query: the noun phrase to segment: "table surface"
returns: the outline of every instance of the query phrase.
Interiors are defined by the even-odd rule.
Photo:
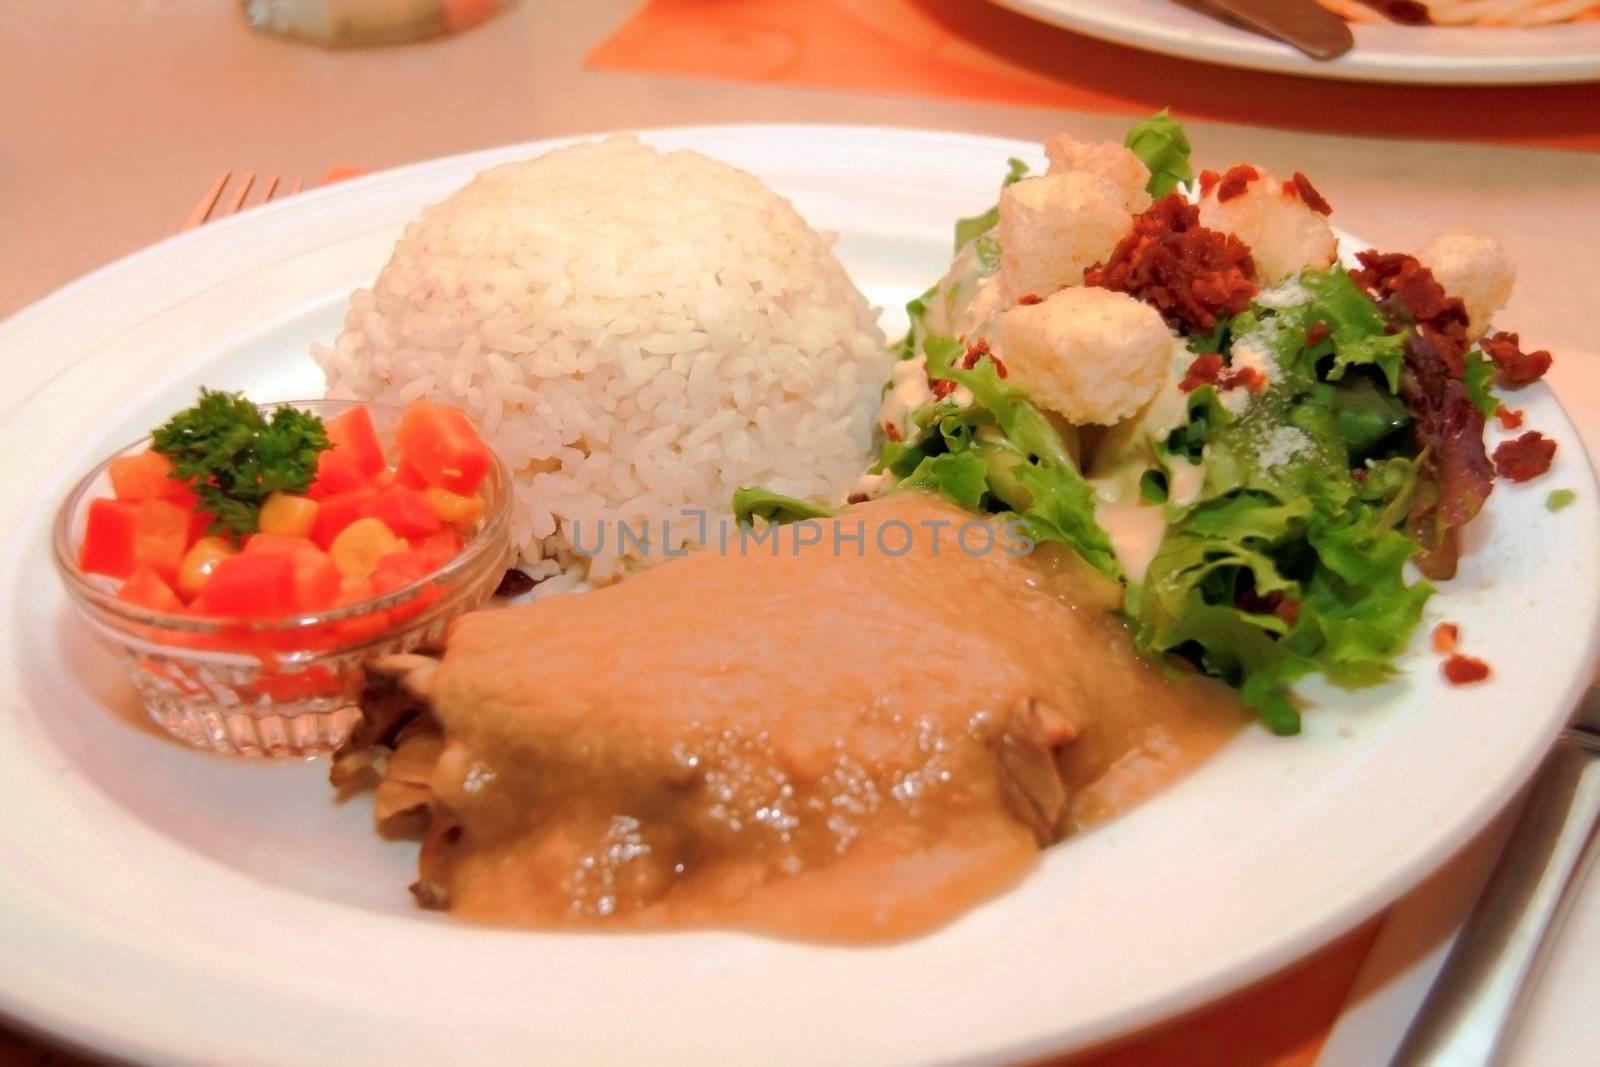
[[[1037,140],[1064,129],[1085,138],[1121,137],[1125,117],[647,76],[584,69],[582,58],[635,10],[630,0],[589,0],[581,4],[525,1],[508,14],[457,38],[388,50],[330,52],[248,34],[234,5],[186,0],[77,0],[72,4],[28,4],[11,13],[0,41],[0,83],[10,104],[0,110],[0,317],[7,316],[83,274],[171,234],[222,169],[255,170],[313,182],[337,163],[376,169],[463,151],[563,134],[690,124],[760,122],[843,122],[952,129]],[[1340,224],[1382,248],[1408,249],[1461,220],[1499,236],[1520,265],[1519,284],[1502,321],[1520,327],[1526,342],[1582,352],[1595,349],[1595,283],[1600,277],[1600,154],[1326,136],[1224,125],[1195,124],[1190,132],[1211,161],[1247,159],[1283,172],[1303,169],[1338,207]],[[0,1029],[0,1063],[67,1063],[15,1038]],[[1600,893],[1589,893],[1574,928],[1587,945],[1600,946]],[[1541,1036],[1562,1014],[1542,1007],[1519,1049],[1552,1048]],[[1556,381],[1566,403],[1600,406],[1600,380],[1577,397]],[[1600,1029],[1587,1027],[1585,1045],[1600,1058]],[[1542,1052],[1523,1052],[1516,1062],[1551,1063]],[[1569,950],[1556,967],[1577,968]]]

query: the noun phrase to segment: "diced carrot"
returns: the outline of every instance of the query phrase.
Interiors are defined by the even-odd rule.
[[[230,542],[224,538],[208,536],[194,541],[181,562],[177,577],[177,589],[186,596],[193,597],[197,594],[219,562],[235,554],[235,550]]]
[[[137,502],[99,498],[90,502],[84,540],[79,552],[79,566],[84,572],[104,575],[116,578],[125,578],[132,572],[137,562],[135,548],[138,529],[139,506]]]
[[[454,528],[447,527],[435,533],[412,541],[412,549],[421,554],[429,561],[430,569],[438,569],[453,559],[460,553],[462,546],[462,538]]]
[[[342,580],[340,572],[328,554],[314,547],[290,554],[294,569],[295,603],[297,611],[309,613],[322,611],[334,606],[338,599]]]
[[[370,487],[372,479],[362,468],[358,460],[342,450],[330,449],[319,453],[315,478],[308,490],[308,495],[314,500],[321,500],[330,496]]]
[[[326,549],[344,529],[359,518],[364,504],[376,494],[376,490],[365,488],[326,497],[321,500],[312,539],[320,547]]]
[[[326,433],[334,449],[348,454],[365,474],[370,478],[385,470],[387,466],[381,442],[369,409],[363,405],[349,409],[326,424]]]
[[[407,538],[426,535],[439,531],[445,522],[429,504],[424,492],[397,484],[381,490],[362,507],[362,516],[379,519],[396,534]]]
[[[219,562],[197,596],[194,606],[202,615],[238,618],[275,618],[291,614],[295,609],[295,569],[292,555],[279,553],[253,553],[245,552]]]
[[[245,540],[244,551],[250,553],[293,554],[303,551],[321,551],[314,541],[306,537],[264,533],[253,534]]]
[[[258,519],[258,529],[264,533],[308,537],[313,531],[319,506],[318,502],[307,497],[285,492],[274,492],[263,502]]]
[[[380,520],[372,517],[363,517],[352,523],[336,536],[327,551],[343,576],[357,578],[370,577],[378,561],[383,557],[392,553],[405,551],[409,546]]]
[[[117,597],[122,600],[140,606],[164,612],[181,612],[184,607],[182,600],[154,569],[148,565],[142,564],[136,567],[118,590]]]
[[[134,501],[174,495],[178,491],[187,489],[186,484],[170,477],[173,470],[172,462],[164,455],[151,450],[114,459],[109,465],[108,472],[117,499]]]
[[[152,566],[166,581],[175,582],[189,544],[190,512],[170,500],[155,498],[141,501],[138,505],[138,527],[135,545],[135,562]]]
[[[492,455],[466,415],[458,409],[419,398],[408,408],[399,425],[396,437],[403,459],[415,468],[429,483],[462,495],[469,495],[476,490],[491,466]]]

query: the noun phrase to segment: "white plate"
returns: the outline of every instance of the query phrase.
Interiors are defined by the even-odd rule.
[[[88,462],[164,418],[203,382],[269,398],[318,392],[306,345],[334,334],[348,290],[372,278],[406,219],[486,166],[549,148],[532,144],[424,164],[313,192],[165,242],[87,278],[0,326],[0,354],[10,385],[0,403],[0,533],[8,547],[0,572],[0,922],[0,1013],[117,1056],[170,1063],[341,1065],[657,1062],[998,1062],[1088,1045],[1215,998],[1300,956],[1381,908],[1466,840],[1531,771],[1555,734],[1593,656],[1600,595],[1600,511],[1592,478],[1572,427],[1542,385],[1518,396],[1532,423],[1562,442],[1554,472],[1531,487],[1500,486],[1474,529],[1472,554],[1428,614],[1460,622],[1466,646],[1494,662],[1493,683],[1454,691],[1440,683],[1436,658],[1419,647],[1396,683],[1355,695],[1318,691],[1305,736],[1285,741],[1252,729],[1190,779],[1115,823],[1052,850],[1022,886],[930,936],[881,948],[816,946],[723,932],[598,936],[477,928],[414,910],[407,894],[416,848],[379,841],[364,801],[336,806],[325,783],[325,763],[249,764],[185,751],[139,728],[126,683],[71,617],[46,555],[46,522],[67,485]],[[891,305],[922,289],[947,261],[952,220],[989,205],[1009,154],[1035,155],[1030,145],[949,134],[825,127],[695,128],[648,134],[661,147],[692,146],[764,176],[818,226],[839,231],[841,256],[875,300]],[[1555,516],[1541,506],[1552,486],[1578,488],[1578,503]]]
[[[1334,61],[1316,61],[1285,44],[1210,17],[1172,0],[993,0],[1002,5],[1045,22],[1102,39],[1160,53],[1226,65],[1332,79],[1435,84],[1539,84],[1600,80],[1600,21],[1521,29],[1473,27],[1408,27],[1385,22],[1354,24],[1355,49]]]

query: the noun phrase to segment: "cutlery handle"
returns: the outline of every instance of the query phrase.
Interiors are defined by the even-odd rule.
[[[1600,757],[1580,743],[1564,740],[1555,747],[1531,790],[1511,838],[1390,1067],[1487,1067],[1493,1063],[1523,990],[1551,934],[1563,918],[1579,875],[1592,855],[1591,841],[1600,810]]]

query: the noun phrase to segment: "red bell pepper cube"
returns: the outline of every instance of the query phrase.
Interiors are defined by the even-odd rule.
[[[362,468],[358,459],[343,450],[329,449],[318,453],[317,471],[314,479],[308,490],[307,495],[319,501],[334,495],[371,487],[372,479]]]
[[[381,490],[363,505],[362,517],[376,517],[398,536],[409,538],[432,534],[443,528],[445,522],[428,503],[423,492],[400,484],[396,484]]]
[[[291,615],[296,609],[295,565],[291,555],[279,553],[242,553],[219,562],[196,597],[194,607],[199,614],[218,617],[267,619]]]
[[[490,451],[466,415],[458,409],[419,398],[408,408],[399,425],[396,437],[403,460],[413,466],[429,483],[462,495],[474,493],[490,468],[493,459]]]
[[[462,537],[454,527],[447,526],[437,532],[411,541],[413,550],[420,553],[429,561],[431,569],[438,569],[456,557],[462,549]]]
[[[428,488],[428,483],[426,479],[416,467],[402,458],[395,470],[394,482],[418,490],[424,490]]]
[[[99,498],[90,502],[84,539],[79,554],[79,566],[84,572],[124,579],[133,571],[137,562],[135,548],[138,530],[139,502]]]
[[[279,534],[257,533],[247,537],[242,551],[253,553],[294,554],[302,551],[321,552],[311,538]]]
[[[377,494],[377,490],[367,487],[324,497],[321,501],[311,538],[319,548],[326,550],[343,529],[362,516],[362,507]]]
[[[338,600],[341,590],[342,576],[331,557],[319,549],[313,547],[292,552],[288,555],[293,564],[295,607],[297,611],[305,613],[319,612],[333,607]]]
[[[363,405],[350,409],[326,424],[326,434],[334,450],[353,462],[369,481],[387,468],[382,446],[369,409]]]

